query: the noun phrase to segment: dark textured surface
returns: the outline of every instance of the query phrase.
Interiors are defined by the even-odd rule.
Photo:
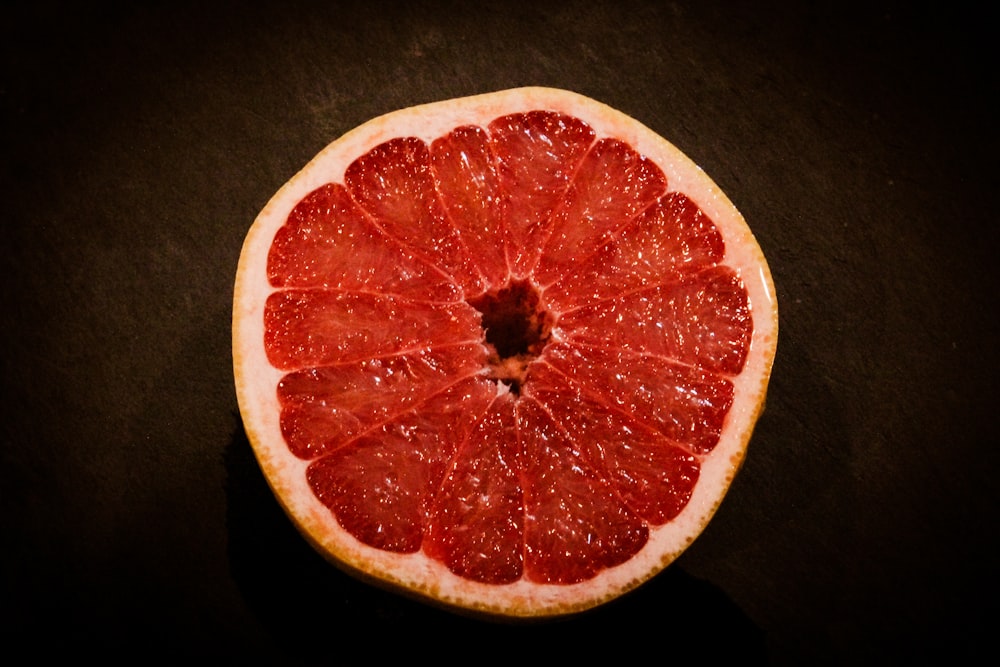
[[[345,651],[383,659],[431,653],[447,663],[538,654],[564,660],[641,655],[647,642],[656,658],[731,656],[748,663],[852,663],[920,656],[973,656],[984,650],[987,610],[995,601],[996,437],[986,428],[996,409],[997,342],[995,60],[985,17],[955,4],[924,13],[901,3],[536,2],[465,3],[160,3],[141,9],[119,2],[72,8],[49,2],[15,3],[0,22],[0,186],[3,196],[3,397],[0,409],[0,632],[17,646],[100,655],[208,655],[279,662],[345,662]],[[633,115],[678,145],[715,179],[747,217],[771,263],[781,308],[781,337],[768,404],[740,476],[707,532],[673,567],[640,591],[591,615],[541,628],[497,626],[461,619],[369,588],[325,565],[296,534],[268,493],[239,421],[231,376],[229,325],[232,283],[243,235],[266,200],[327,142],[372,116],[416,103],[528,84],[573,88]]]

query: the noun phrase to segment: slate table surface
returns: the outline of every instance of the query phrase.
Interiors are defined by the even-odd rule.
[[[659,662],[726,657],[752,664],[890,664],[915,657],[972,658],[986,652],[987,610],[996,607],[997,219],[996,56],[986,15],[956,2],[923,11],[898,2],[444,2],[287,2],[64,3],[15,1],[0,20],[0,90],[3,398],[0,402],[0,629],[6,646],[55,653],[177,661],[197,657],[277,664],[349,664],[428,657],[446,664],[480,660],[623,660],[650,655]],[[708,530],[673,566],[640,590],[589,615],[542,626],[498,625],[465,619],[371,588],[326,565],[295,532],[270,495],[241,427],[232,380],[229,327],[233,279],[243,236],[268,198],[329,141],[373,116],[414,104],[523,85],[570,88],[623,110],[674,142],[708,172],[744,213],[770,262],[780,306],[780,340],[769,398],[741,473]]]

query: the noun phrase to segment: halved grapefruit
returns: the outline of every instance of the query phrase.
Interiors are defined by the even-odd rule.
[[[736,473],[763,404],[777,341],[777,307],[768,266],[744,219],[717,186],[675,147],[639,122],[594,100],[560,89],[523,88],[407,108],[372,120],[329,145],[273,197],[248,230],[234,286],[233,349],[236,390],[247,434],[268,482],[292,521],[317,550],[349,572],[450,608],[506,617],[543,617],[574,613],[613,599],[658,573],[691,544],[714,514]]]

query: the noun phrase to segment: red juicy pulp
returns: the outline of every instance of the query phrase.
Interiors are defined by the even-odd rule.
[[[299,202],[276,235],[268,259],[268,277],[276,289],[266,303],[265,344],[270,363],[287,372],[278,387],[282,431],[292,453],[309,462],[308,483],[346,531],[370,546],[405,554],[422,550],[462,577],[497,584],[521,579],[555,583],[580,582],[632,557],[648,540],[650,527],[670,521],[684,508],[699,477],[700,459],[715,447],[733,398],[730,376],[741,372],[753,330],[746,292],[734,271],[719,264],[725,248],[715,225],[683,194],[668,191],[663,171],[620,140],[598,139],[587,124],[568,115],[538,111],[500,117],[486,127],[462,126],[428,145],[416,138],[395,138],[376,147],[347,167],[344,183],[323,185]],[[518,393],[500,391],[491,376],[481,316],[467,301],[525,279],[537,287],[554,334],[528,368]]]

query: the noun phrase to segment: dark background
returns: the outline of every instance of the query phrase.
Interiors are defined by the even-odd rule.
[[[835,664],[980,655],[996,600],[996,473],[997,281],[996,52],[990,20],[958,2],[922,11],[901,2],[492,2],[321,2],[203,2],[11,4],[0,19],[0,91],[3,395],[0,410],[0,629],[5,647],[140,659],[208,656],[275,663],[355,663],[427,656],[440,663],[539,657],[677,660],[731,655],[748,664]],[[745,214],[771,264],[780,304],[781,332],[769,399],[740,476],[707,532],[673,566],[640,591],[587,616],[539,627],[500,626],[463,619],[366,587],[325,564],[295,532],[270,495],[241,428],[232,380],[230,342],[232,284],[243,237],[259,210],[277,189],[328,142],[374,115],[417,103],[529,84],[572,88],[631,114],[679,146],[706,170]]]

